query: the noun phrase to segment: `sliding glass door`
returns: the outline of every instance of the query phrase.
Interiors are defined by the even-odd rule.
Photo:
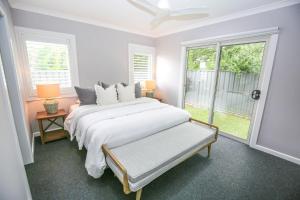
[[[187,48],[186,71],[186,81],[184,105],[186,110],[196,119],[217,125],[222,133],[231,137],[237,138],[238,140],[247,141],[251,127],[251,121],[254,114],[256,103],[260,95],[259,82],[263,64],[263,59],[265,50],[266,42],[260,40],[251,42],[235,42],[217,43],[216,45]]]
[[[214,78],[216,71],[216,46],[210,46],[206,47],[189,48],[187,52],[187,66],[186,81],[185,104],[185,108],[194,118],[205,122],[209,122],[209,113],[211,105],[211,100],[214,90]]]
[[[243,140],[247,140],[250,127],[251,119],[255,105],[255,99],[251,98],[252,92],[259,88],[259,80],[262,64],[265,42],[257,42],[259,43],[240,44],[221,46],[221,55],[219,72],[214,105],[213,123],[218,126],[222,132],[234,136]]]

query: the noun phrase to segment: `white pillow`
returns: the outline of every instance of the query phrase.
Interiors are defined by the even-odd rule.
[[[101,86],[97,85],[95,85],[95,90],[97,98],[96,101],[97,105],[106,105],[118,103],[117,94],[116,90],[115,85],[112,85],[105,89]]]
[[[118,98],[120,102],[132,101],[135,100],[135,86],[133,85],[124,86],[121,84],[117,84],[118,94]]]

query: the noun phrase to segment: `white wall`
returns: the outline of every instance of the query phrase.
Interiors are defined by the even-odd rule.
[[[157,58],[158,63],[156,76],[160,95],[166,102],[176,105],[178,101],[178,87],[180,76],[180,72],[181,42],[196,39],[266,28],[278,26],[280,30],[278,46],[265,111],[258,140],[258,144],[294,157],[300,159],[300,154],[299,141],[300,141],[298,124],[300,120],[299,116],[300,110],[299,104],[300,100],[299,89],[299,56],[300,48],[299,40],[300,30],[299,22],[300,16],[300,4],[296,5],[219,23],[154,39],[124,32],[59,18],[15,9],[11,9],[14,25],[72,34],[76,35],[79,71],[79,81],[81,86],[90,87],[98,80],[111,83],[121,81],[128,82],[128,60],[127,47],[128,43],[135,43],[156,46]],[[30,117],[34,131],[38,131],[34,121],[35,112],[42,109],[41,102],[29,102],[28,104]],[[74,98],[61,101],[61,107],[68,108],[68,104],[74,102]]]
[[[72,34],[76,37],[77,56],[78,60],[79,82],[81,87],[92,87],[98,80],[109,83],[124,82],[129,82],[128,51],[128,44],[132,43],[151,46],[154,46],[155,42],[153,38],[116,30],[88,24],[64,19],[25,11],[16,9],[12,9],[13,22],[15,26],[19,26],[36,29]],[[37,111],[43,111],[42,102],[38,101],[29,101],[27,104],[29,112],[28,114],[33,132],[38,131],[38,127],[35,119],[34,118]],[[77,100],[74,98],[67,98],[63,99],[60,99],[59,107],[68,110],[70,104],[74,103]]]

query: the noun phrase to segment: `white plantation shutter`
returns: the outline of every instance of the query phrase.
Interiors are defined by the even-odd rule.
[[[133,57],[133,72],[134,82],[140,82],[146,80],[152,79],[152,55],[140,54],[134,54]]]
[[[25,85],[23,87],[25,94],[29,100],[36,98],[36,84],[50,84],[55,83],[60,85],[62,96],[74,95],[75,93],[73,86],[78,85],[78,72],[76,48],[76,39],[74,35],[61,33],[27,28],[19,27],[15,27],[21,64],[24,66],[24,70],[22,74],[22,81]]]
[[[153,78],[153,66],[155,55],[155,49],[152,47],[133,44],[129,44],[129,79],[131,83],[142,82],[146,80],[154,79]]]
[[[30,41],[26,41],[26,46],[28,58],[28,62],[30,70],[32,88],[36,90],[36,85],[40,84],[59,83],[61,88],[72,87],[70,70],[69,57],[68,46],[64,44],[47,43],[41,42]]]

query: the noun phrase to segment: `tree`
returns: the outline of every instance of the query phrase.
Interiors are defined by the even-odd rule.
[[[205,62],[206,64],[207,69],[214,69],[215,64],[216,50],[213,48],[194,48],[188,50],[188,69],[191,70],[199,70],[200,62]]]
[[[27,48],[31,49],[28,52],[29,63],[39,70],[66,70],[68,66],[67,67],[68,59],[68,52],[66,47],[62,45],[61,46],[49,44],[34,42],[32,42],[27,44]]]
[[[265,43],[261,42],[259,43],[243,44],[237,45],[233,45],[223,46],[221,50],[221,57],[220,66],[222,71],[230,71],[235,73],[239,73],[243,72],[248,73],[259,73],[261,68],[264,49]],[[214,69],[216,52],[215,48],[197,48],[193,49],[189,49],[188,54],[188,70],[200,70],[199,66],[200,62],[206,62],[206,69],[210,70]]]

